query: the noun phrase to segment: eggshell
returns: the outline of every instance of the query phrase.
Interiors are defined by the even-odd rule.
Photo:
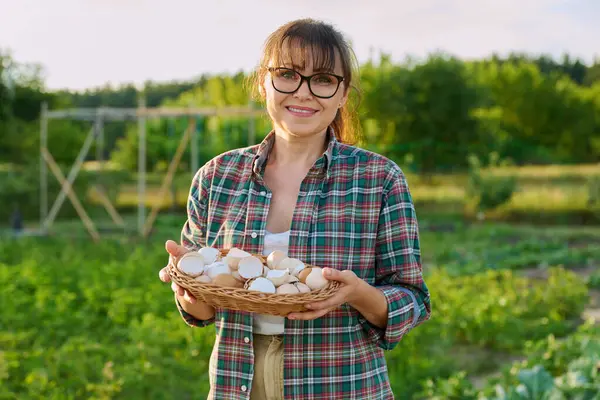
[[[200,249],[199,248],[198,253],[203,257],[205,264],[211,264],[218,260],[217,259],[220,253],[218,249],[210,247],[204,247]]]
[[[304,283],[312,290],[317,290],[327,286],[328,280],[323,276],[321,268],[315,267],[311,271],[309,275],[306,278]]]
[[[241,288],[243,287],[243,283],[234,278],[231,274],[218,274],[213,281],[214,284],[221,286],[228,287]]]
[[[179,270],[188,275],[194,277],[201,275],[205,270],[205,264],[202,256],[195,252],[189,252],[184,255],[178,262],[177,266]]]
[[[276,291],[277,294],[298,294],[300,293],[298,288],[294,285],[289,283],[285,283],[278,287]]]
[[[240,276],[245,279],[249,279],[261,276],[264,273],[262,261],[256,257],[252,256],[243,258],[238,265],[238,271]]]
[[[275,250],[269,254],[267,258],[267,266],[271,269],[276,269],[277,265],[284,259],[288,257],[287,256],[286,253],[280,250]]]

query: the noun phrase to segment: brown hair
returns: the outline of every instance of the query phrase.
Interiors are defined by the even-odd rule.
[[[339,51],[344,79],[344,90],[349,91],[354,90],[358,96],[360,95],[358,87],[353,79],[358,75],[358,65],[352,49],[341,33],[332,26],[323,22],[312,19],[299,19],[285,24],[272,33],[265,41],[262,55],[259,66],[249,80],[250,88],[253,98],[259,101],[263,101],[263,96],[259,88],[264,80],[268,63],[272,60],[277,65],[281,65],[286,55],[299,55],[302,59],[292,63],[303,67],[310,50],[315,69],[333,70],[335,66],[335,51]],[[348,100],[344,106],[340,108],[331,124],[337,139],[341,142],[351,144],[358,142],[360,134],[356,109],[358,105],[358,99],[353,99],[350,92]]]

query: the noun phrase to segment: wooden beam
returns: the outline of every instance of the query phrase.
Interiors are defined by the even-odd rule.
[[[111,202],[106,193],[104,189],[101,185],[94,185],[92,188],[98,195],[104,207],[111,217],[114,223],[120,227],[124,227],[124,221],[116,209]]]
[[[89,133],[71,170],[66,181],[62,182],[62,188],[53,206],[44,222],[42,230],[46,230],[50,227],[59,211],[65,199],[67,188],[71,186],[76,178],[82,165],[94,139],[94,135],[96,132],[96,126],[94,126]],[[41,151],[49,154],[46,148],[42,148]]]
[[[49,152],[45,149],[42,149],[42,155],[58,181],[63,185],[63,189],[66,190],[67,195],[87,229],[91,237],[98,243],[100,236],[93,223],[80,203],[77,197],[71,188],[71,184],[66,180],[60,169]]]
[[[160,205],[160,201],[166,196],[166,193],[172,181],[173,177],[188,143],[192,132],[195,128],[195,120],[190,118],[188,122],[188,126],[184,133],[184,134],[179,143],[176,153],[171,161],[167,172],[163,180],[158,197],[159,198],[159,202],[154,204],[153,207],[144,227],[143,236],[147,237],[152,227],[157,216]]]

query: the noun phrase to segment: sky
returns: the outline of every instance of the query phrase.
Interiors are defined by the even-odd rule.
[[[399,62],[409,56],[421,58],[434,51],[444,51],[466,59],[485,57],[493,53],[505,54],[511,51],[549,54],[558,59],[566,52],[591,64],[600,54],[600,0],[304,0],[292,1],[260,0],[159,0],[0,0],[0,49],[9,52],[17,62],[41,64],[47,88],[79,90],[110,84],[134,83],[139,84],[147,80],[162,81],[191,79],[203,73],[234,73],[241,70],[248,71],[257,64],[263,43],[267,36],[283,23],[297,18],[310,17],[332,23],[350,39],[360,63],[383,51]]]

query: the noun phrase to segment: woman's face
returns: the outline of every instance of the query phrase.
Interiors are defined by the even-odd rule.
[[[294,93],[282,93],[273,86],[274,81],[276,87],[285,91],[292,91],[300,81],[300,77],[289,70],[267,71],[263,84],[267,110],[275,126],[275,131],[283,131],[291,136],[304,138],[322,134],[333,121],[339,108],[343,106],[347,100],[347,93],[345,82],[341,82],[334,96],[327,98],[316,97],[309,89],[306,79]],[[313,63],[309,52],[303,69],[286,62],[283,66],[270,64],[269,67],[279,68],[280,67],[292,69],[305,76],[309,76],[317,72],[331,73],[339,76],[343,76],[340,57],[336,50],[335,69],[332,71],[314,71]],[[338,82],[335,78],[319,75],[310,82],[314,93],[327,95],[337,87]]]

